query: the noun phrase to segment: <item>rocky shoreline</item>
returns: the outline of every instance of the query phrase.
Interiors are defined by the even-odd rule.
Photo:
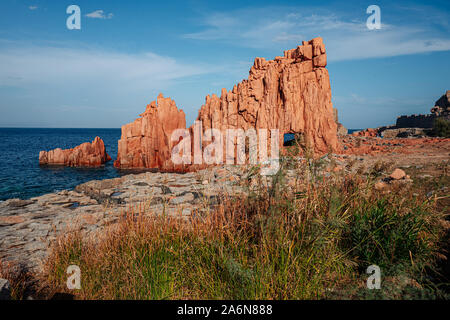
[[[92,236],[118,221],[127,211],[142,212],[146,214],[166,214],[186,219],[190,217],[200,217],[215,207],[223,197],[247,194],[251,188],[270,184],[270,177],[263,180],[259,174],[256,179],[247,166],[217,166],[195,172],[178,173],[147,172],[127,175],[117,178],[102,180],[94,180],[78,185],[72,190],[65,190],[24,200],[12,199],[0,202],[0,261],[5,264],[10,262],[34,273],[40,273],[53,242],[61,235],[70,231],[79,230],[86,237]],[[330,154],[318,159],[322,162],[321,175],[328,176],[335,173],[344,174],[361,174],[379,162],[391,163],[394,168],[421,168],[422,174],[433,175],[434,171],[427,171],[426,165],[447,163],[450,139],[389,139],[348,136],[342,140],[348,154]],[[296,170],[286,170],[286,186],[298,180]],[[389,188],[389,184],[384,183],[376,186],[380,191]],[[399,182],[410,183],[410,178]],[[392,172],[385,172],[386,178]],[[305,158],[299,158],[295,161],[300,161]]]
[[[227,195],[236,195],[244,190],[238,183],[243,175],[243,168],[233,166],[229,167],[218,167],[187,174],[148,172],[137,174],[131,174],[118,178],[102,180],[95,180],[79,185],[73,190],[65,190],[36,197],[26,200],[10,199],[0,203],[0,262],[11,262],[33,272],[42,271],[42,263],[47,256],[49,247],[58,236],[68,231],[79,230],[87,237],[115,222],[130,208],[154,214],[166,214],[185,218],[208,210],[218,203],[220,197]]]

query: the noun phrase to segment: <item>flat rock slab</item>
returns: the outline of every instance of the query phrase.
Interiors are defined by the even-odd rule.
[[[0,261],[16,263],[32,271],[38,272],[42,270],[42,263],[48,255],[51,244],[60,235],[70,231],[79,230],[87,236],[99,231],[118,220],[129,208],[134,208],[136,212],[144,211],[144,214],[166,214],[186,218],[196,212],[205,212],[218,203],[221,196],[242,193],[242,187],[238,184],[244,168],[234,166],[204,169],[198,172],[185,174],[148,172],[139,174],[131,174],[119,178],[92,181],[79,185],[73,190],[66,190],[56,193],[48,194],[26,200],[12,199],[0,203]]]

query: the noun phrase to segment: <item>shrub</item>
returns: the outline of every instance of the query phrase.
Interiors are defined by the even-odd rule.
[[[437,118],[434,122],[433,128],[433,132],[435,136],[450,138],[450,121],[444,118]]]

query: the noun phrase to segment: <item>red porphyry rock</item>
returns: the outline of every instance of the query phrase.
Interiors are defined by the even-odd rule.
[[[103,140],[97,136],[92,143],[87,142],[71,149],[64,149],[59,148],[49,151],[41,151],[39,154],[39,165],[58,165],[76,167],[97,167],[102,165],[111,160],[111,157],[107,154]]]
[[[173,147],[177,144],[170,141],[172,132],[176,129],[182,129],[186,128],[185,114],[182,110],[178,110],[174,101],[169,98],[164,98],[161,93],[156,100],[147,106],[146,111],[137,119],[133,122],[122,126],[122,136],[118,143],[118,156],[113,165],[118,168],[158,168],[166,170],[175,170],[179,169],[171,162],[171,152]]]
[[[402,179],[406,177],[406,173],[401,169],[398,168],[394,170],[389,177],[392,179],[397,180],[398,180]]]
[[[329,75],[326,67],[326,53],[322,38],[316,38],[309,41],[303,41],[303,45],[284,52],[284,56],[268,61],[263,58],[256,58],[249,73],[249,77],[233,87],[230,91],[223,89],[220,97],[214,94],[206,97],[205,103],[199,111],[197,119],[202,122],[202,133],[209,129],[218,129],[224,134],[227,129],[268,129],[279,129],[280,139],[280,146],[282,146],[284,133],[302,133],[307,143],[314,149],[316,155],[341,150],[337,137],[337,124],[334,119]],[[170,98],[165,99],[160,95],[157,102],[152,102],[140,119],[122,127],[122,135],[119,145],[118,157],[114,165],[119,168],[157,168],[165,170],[178,169],[171,162],[171,145],[170,138],[173,130],[185,128],[184,113],[176,108],[175,104]],[[201,169],[202,165],[189,167],[189,170]],[[191,126],[190,133],[194,132]]]
[[[353,155],[374,155],[387,153],[388,154],[392,153],[407,154],[423,153],[423,148],[441,149],[443,153],[449,148],[450,142],[450,138],[392,138],[370,137],[355,137],[351,135],[346,136],[342,136],[340,141],[343,146],[342,154]]]
[[[377,137],[378,135],[378,129],[370,128],[364,130],[355,132],[352,133],[353,136],[370,137]]]

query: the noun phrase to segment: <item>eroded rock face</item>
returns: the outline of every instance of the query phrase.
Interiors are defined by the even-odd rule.
[[[87,142],[71,149],[64,149],[59,148],[49,151],[41,151],[39,154],[39,165],[58,165],[76,167],[95,167],[100,166],[111,160],[111,157],[107,154],[103,140],[97,136],[92,143]]]
[[[229,128],[237,128],[246,130],[250,128],[261,129],[279,129],[281,135],[288,133],[302,133],[317,153],[323,153],[339,149],[337,138],[337,125],[334,119],[331,98],[330,80],[326,67],[326,56],[325,47],[321,38],[316,38],[308,42],[304,41],[302,46],[284,52],[284,57],[277,57],[273,60],[267,61],[263,58],[256,58],[254,64],[249,73],[249,78],[243,81],[229,91],[223,89],[220,98],[215,95],[207,96],[205,104],[200,110],[198,120],[202,121],[203,129],[216,128],[220,130],[225,130]]]
[[[209,129],[219,129],[224,136],[227,129],[268,129],[279,129],[281,146],[283,142],[283,135],[289,133],[302,133],[307,143],[319,154],[341,149],[337,137],[337,124],[334,118],[331,97],[330,79],[326,68],[327,61],[325,47],[321,38],[316,38],[309,41],[304,41],[302,46],[284,52],[284,56],[268,61],[263,58],[256,58],[247,78],[229,91],[223,88],[220,97],[214,94],[206,97],[205,103],[200,109],[197,120],[202,122],[202,135]],[[122,127],[122,137],[119,143],[118,157],[114,166],[121,168],[157,168],[165,170],[185,171],[205,167],[196,165],[183,168],[174,166],[171,160],[171,152],[173,145],[170,140],[173,129],[185,129],[185,117],[183,112],[177,109],[173,101],[160,95],[157,100],[148,106],[146,112],[134,122]],[[191,137],[194,129],[190,127]]]
[[[180,167],[174,166],[171,160],[171,151],[176,143],[170,141],[172,132],[176,129],[182,129],[186,128],[186,123],[184,111],[178,109],[174,101],[169,98],[164,98],[161,93],[156,100],[147,106],[146,111],[136,120],[132,123],[122,126],[122,136],[118,143],[118,156],[113,165],[118,168],[159,168],[169,170],[180,171]]]
[[[431,113],[437,116],[449,116],[450,114],[450,90],[447,90],[445,94],[439,99],[436,101],[435,106],[431,109]]]
[[[345,126],[339,122],[338,115],[338,110],[337,108],[333,108],[333,114],[335,123],[336,121],[337,127],[337,134],[341,136],[343,135],[347,135],[348,133],[348,132],[347,128],[343,127]]]
[[[361,131],[357,131],[352,133],[353,136],[362,137],[377,137],[379,134],[378,129],[374,128],[368,128],[366,129]]]

